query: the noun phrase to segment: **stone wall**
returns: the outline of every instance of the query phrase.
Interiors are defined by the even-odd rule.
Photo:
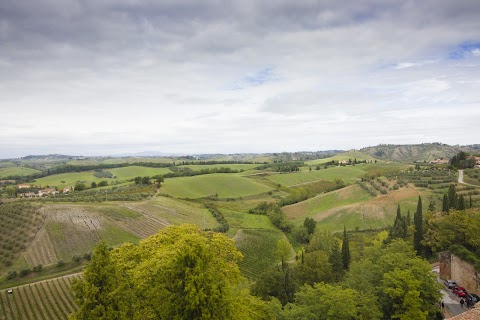
[[[440,279],[451,279],[456,281],[459,285],[463,287],[469,292],[480,294],[480,274],[475,269],[473,265],[448,252],[443,252],[439,254]]]

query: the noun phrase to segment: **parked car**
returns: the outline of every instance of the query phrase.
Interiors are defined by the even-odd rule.
[[[480,297],[478,295],[471,293],[466,296],[466,300],[470,300],[472,303],[472,305],[475,304],[480,301]]]
[[[455,280],[445,280],[444,282],[445,286],[449,289],[453,289],[452,288],[457,286],[457,284]]]
[[[461,287],[454,287],[453,289],[452,287],[453,294],[454,292],[457,296],[461,297],[465,297],[469,294],[468,293],[465,288]]]
[[[7,291],[8,294],[12,294],[13,293],[13,289],[12,288],[8,288]]]

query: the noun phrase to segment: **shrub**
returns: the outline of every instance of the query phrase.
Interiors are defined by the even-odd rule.
[[[42,264],[40,264],[38,265],[34,267],[33,266],[33,271],[36,272],[40,272],[44,269],[43,268]]]
[[[22,269],[20,272],[20,277],[23,277],[29,274],[30,274],[31,270],[29,269]]]
[[[16,271],[12,271],[8,273],[6,277],[7,280],[9,280],[13,279],[17,277],[17,273]]]
[[[62,260],[59,260],[57,263],[57,267],[63,267],[65,264],[66,263]]]

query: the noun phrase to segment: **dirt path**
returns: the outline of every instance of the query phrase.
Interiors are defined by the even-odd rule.
[[[82,272],[78,272],[78,273],[69,274],[67,275],[54,278],[44,279],[46,280],[41,280],[36,282],[32,282],[27,284],[17,286],[12,288],[15,292],[15,288],[27,287],[31,285],[33,285],[45,283],[52,280],[64,278],[65,279],[77,277],[82,275]],[[8,289],[2,289],[4,290],[0,290],[0,292],[3,292],[7,290]]]
[[[467,185],[469,186],[478,187],[477,185],[469,184],[470,183],[465,183],[463,180],[464,174],[463,170],[458,170],[458,183],[461,184]]]

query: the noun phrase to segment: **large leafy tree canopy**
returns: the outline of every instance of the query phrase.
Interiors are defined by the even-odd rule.
[[[235,247],[233,241],[222,234],[202,231],[193,225],[168,227],[157,234],[141,241],[139,245],[126,244],[110,252],[105,251],[104,245],[97,248],[91,263],[84,273],[83,279],[75,285],[75,294],[81,309],[71,318],[79,319],[143,319],[270,319],[263,302],[249,294],[241,285],[244,280],[241,275],[237,263],[242,256]],[[91,302],[88,296],[92,292],[96,293],[95,299]],[[89,311],[100,309],[95,315]],[[97,277],[104,278],[104,281],[97,281]]]

